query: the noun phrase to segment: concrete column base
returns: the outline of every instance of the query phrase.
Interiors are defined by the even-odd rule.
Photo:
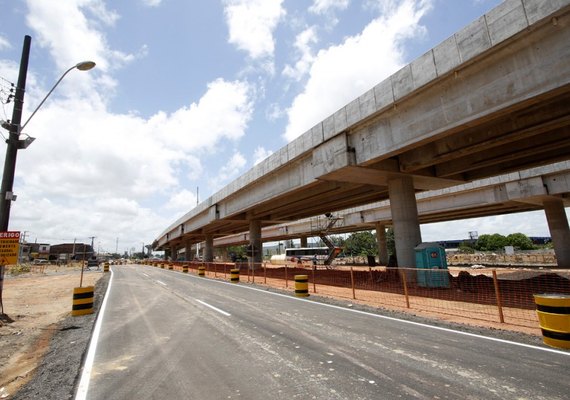
[[[213,235],[209,234],[205,237],[204,259],[205,262],[213,262],[214,260],[213,253],[214,255],[213,248]]]
[[[562,200],[552,199],[544,200],[543,204],[553,244],[558,266],[560,268],[570,269],[570,230],[568,220]]]
[[[394,230],[396,253],[399,268],[415,268],[415,253],[414,248],[422,242],[418,215],[417,206],[412,177],[400,177],[388,180],[388,185],[390,204]],[[408,282],[415,282],[415,275],[414,271],[409,271],[408,275]]]
[[[379,264],[383,266],[387,266],[389,257],[388,254],[386,234],[386,228],[384,224],[376,223],[376,235],[377,239],[378,249]]]
[[[257,249],[258,251],[250,260],[255,264],[259,264],[263,261],[261,233],[261,221],[257,220],[250,220],[249,226],[249,230],[250,244],[253,248]]]

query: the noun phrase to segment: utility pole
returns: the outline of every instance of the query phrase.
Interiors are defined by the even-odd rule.
[[[92,239],[91,240],[91,242],[92,256],[96,255],[95,254],[94,245],[94,239],[95,237],[93,236],[88,238]]]
[[[10,209],[11,201],[16,199],[13,193],[13,186],[19,140],[20,128],[23,106],[26,81],[31,43],[31,37],[27,34],[24,39],[17,86],[16,87],[12,117],[11,123],[2,126],[9,130],[9,136],[7,140],[7,147],[1,186],[0,191],[0,231],[8,231]],[[5,266],[0,264],[0,314],[4,315],[2,296]]]
[[[31,36],[25,35],[20,66],[18,81],[15,93],[12,117],[10,123],[6,126],[9,130],[9,137],[6,141],[7,145],[2,182],[0,192],[0,231],[8,231],[11,201],[15,200],[13,193],[13,186],[17,155],[19,144],[20,126],[22,115],[30,49],[31,45]]]
[[[21,262],[23,246],[26,240],[26,238],[28,231],[24,231],[20,236],[20,241],[18,259],[18,263],[20,263]]]

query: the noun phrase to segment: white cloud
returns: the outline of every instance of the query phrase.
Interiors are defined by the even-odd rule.
[[[47,6],[41,2],[30,2],[27,20],[37,39],[34,45],[48,50],[62,72],[83,59],[94,59],[98,66],[90,72],[71,71],[24,131],[38,139],[27,149],[19,153],[14,188],[19,200],[12,204],[11,228],[30,231],[44,242],[67,240],[67,234],[83,238],[97,234],[102,242],[114,243],[117,237],[149,241],[172,222],[172,210],[189,202],[195,205],[195,196],[182,188],[186,181],[195,179],[203,173],[202,159],[244,136],[253,111],[252,98],[255,94],[248,82],[217,79],[209,83],[201,97],[194,102],[171,113],[159,112],[149,118],[143,118],[135,114],[119,114],[109,111],[104,100],[115,83],[112,73],[133,57],[109,48],[100,26],[114,23],[118,17],[105,9],[103,2],[91,0],[71,0]],[[29,68],[24,115],[28,116],[59,75],[38,80],[34,68]],[[242,170],[245,161],[238,153],[217,181],[224,184]],[[0,60],[0,71],[5,78],[17,77],[17,64]],[[66,24],[61,24],[60,15],[66,15]]]
[[[259,146],[255,149],[254,154],[254,160],[253,164],[256,165],[263,161],[264,160],[268,157],[273,154],[273,151],[265,149],[264,147],[260,146]]]
[[[286,110],[281,109],[280,105],[276,103],[271,103],[267,108],[265,112],[266,118],[270,121],[275,121],[280,118],[286,115]]]
[[[22,156],[18,170],[24,182],[46,196],[73,196],[81,198],[93,192],[105,197],[122,196],[140,198],[179,185],[177,168],[184,168],[188,178],[194,178],[203,171],[199,157],[215,148],[217,143],[224,140],[236,140],[243,136],[252,111],[248,94],[248,86],[240,82],[228,82],[217,80],[208,85],[208,89],[198,102],[169,114],[159,112],[147,120],[134,115],[113,114],[82,101],[51,100],[26,128],[26,132],[37,138],[36,142],[26,150],[26,156]],[[43,128],[57,126],[56,130]],[[38,164],[42,165],[41,169],[34,168]]]
[[[161,4],[162,0],[142,0],[142,3],[147,6],[152,7],[157,7]]]
[[[29,13],[27,17],[27,23],[36,32],[35,36],[41,46],[49,48],[52,55],[59,68],[63,70],[83,60],[92,60],[96,62],[98,70],[106,72],[112,67],[132,60],[132,56],[109,48],[104,36],[96,25],[97,21],[106,25],[113,25],[118,18],[117,14],[106,9],[104,3],[99,0],[70,0],[62,2],[47,2],[28,0]],[[87,19],[86,13],[93,15],[97,19]],[[65,15],[65,23],[61,23],[61,17]]]
[[[343,10],[347,8],[351,0],[314,0],[312,5],[309,7],[309,11],[316,14],[323,14],[333,9]]]
[[[252,59],[258,59],[273,56],[275,44],[273,32],[280,20],[286,13],[282,5],[283,0],[225,0],[225,13],[226,19],[229,29],[229,42],[237,46],[238,49],[246,51]]]
[[[190,191],[186,189],[183,189],[173,195],[167,203],[166,208],[182,213],[182,212],[186,212],[196,206],[197,198],[196,193]]]
[[[301,32],[296,38],[294,46],[300,54],[300,57],[294,66],[286,65],[283,70],[283,74],[298,81],[302,79],[308,72],[314,60],[314,57],[311,45],[318,42],[318,37],[316,32],[316,28],[312,26]]]
[[[239,152],[235,152],[225,165],[222,166],[214,179],[209,182],[211,191],[214,192],[218,190],[231,181],[236,178],[239,177],[247,163],[245,157]]]
[[[4,36],[0,34],[0,51],[4,50],[9,49],[11,48],[11,44],[9,42]]]
[[[390,14],[382,15],[369,23],[359,35],[346,38],[343,43],[318,52],[309,70],[309,79],[303,92],[296,97],[288,111],[289,122],[283,135],[287,141],[291,141],[356,97],[372,87],[397,70],[405,63],[403,41],[424,32],[418,21],[428,10],[431,3],[425,1],[401,0]]]
[[[164,141],[171,147],[187,151],[212,148],[215,143],[222,139],[237,140],[243,136],[253,110],[250,87],[246,82],[237,81],[227,82],[220,78],[208,84],[208,89],[198,103],[194,103],[187,107],[182,108],[169,115],[163,112],[158,113],[149,120],[152,129],[165,136]]]

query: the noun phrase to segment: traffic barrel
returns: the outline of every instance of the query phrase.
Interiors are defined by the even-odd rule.
[[[570,349],[570,295],[566,294],[535,294],[534,297],[536,305],[536,311],[539,319],[539,323],[543,337],[543,342],[548,345],[557,348]]]
[[[85,287],[73,288],[73,300],[71,316],[78,316],[85,315],[93,313],[94,286],[89,286]]]
[[[307,297],[309,296],[308,287],[308,275],[295,275],[294,279],[295,281],[295,295],[298,297]]]
[[[230,282],[235,283],[239,283],[240,279],[240,270],[236,268],[230,270]]]

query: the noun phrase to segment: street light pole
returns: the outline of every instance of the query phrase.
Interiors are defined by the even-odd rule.
[[[8,229],[11,202],[13,199],[13,186],[19,140],[20,128],[23,107],[25,88],[31,42],[31,36],[25,35],[20,66],[18,81],[15,93],[12,119],[8,125],[9,133],[9,137],[6,141],[7,147],[0,193],[0,231],[7,231]]]

